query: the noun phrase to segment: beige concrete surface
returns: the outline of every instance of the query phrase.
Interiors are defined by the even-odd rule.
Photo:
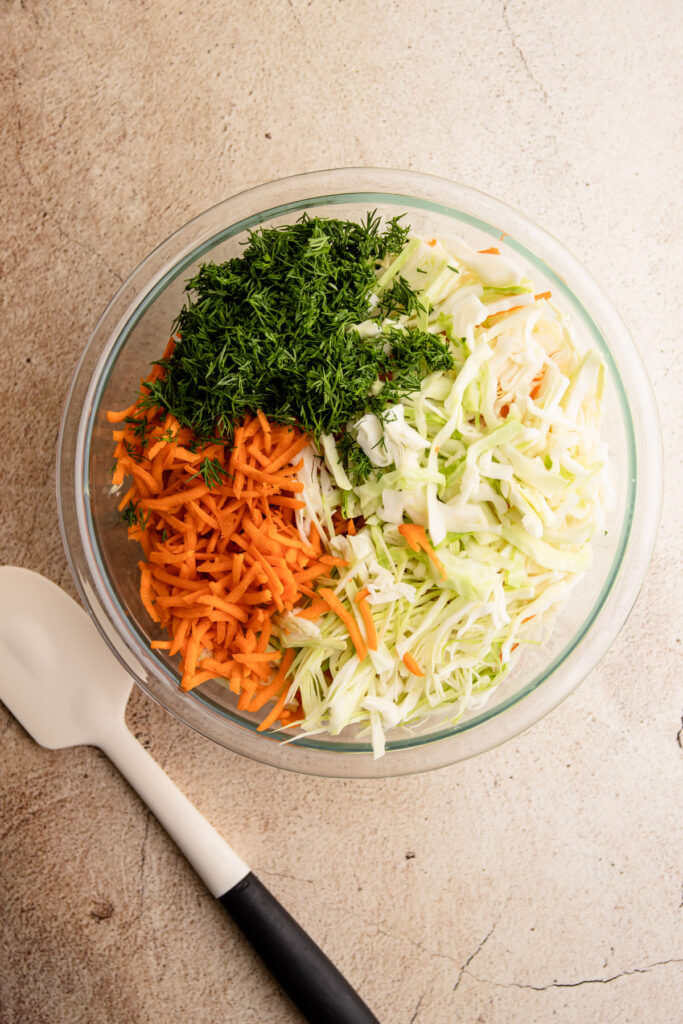
[[[569,700],[527,734],[474,761],[420,777],[376,783],[328,781],[290,775],[241,759],[192,734],[137,693],[130,704],[131,725],[152,753],[341,967],[386,1024],[674,1024],[683,1018],[682,642],[683,638],[681,432],[681,22],[677,0],[391,2],[276,0],[270,2],[3,0],[0,112],[1,263],[0,312],[0,561],[39,569],[74,593],[60,542],[54,496],[55,445],[61,408],[74,366],[96,317],[126,275],[152,247],[188,218],[243,187],[298,171],[351,164],[411,167],[464,181],[500,197],[537,219],[582,259],[621,311],[639,344],[659,397],[667,470],[663,522],[652,567],[630,621],[600,666]],[[0,706],[0,1024],[286,1024],[300,1020],[139,800],[100,754],[89,747],[54,753],[39,749]]]

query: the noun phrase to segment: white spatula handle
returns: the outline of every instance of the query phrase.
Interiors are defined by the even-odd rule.
[[[378,1020],[337,968],[182,793],[122,723],[97,744],[123,774],[174,840],[213,894],[221,903],[310,1024],[379,1024]]]
[[[121,772],[173,839],[215,897],[219,897],[231,889],[247,875],[250,869],[177,787],[164,771],[122,723],[121,728],[115,729],[98,745]]]

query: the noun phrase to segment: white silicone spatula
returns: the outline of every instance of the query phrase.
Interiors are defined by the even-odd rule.
[[[118,768],[159,820],[211,891],[237,923],[279,982],[308,1020],[320,1024],[377,1024],[377,1019],[326,956],[177,787],[127,729],[123,716],[133,682],[102,640],[86,613],[61,589],[43,577],[24,568],[0,566],[0,699],[40,745],[52,749],[84,744],[98,746]]]

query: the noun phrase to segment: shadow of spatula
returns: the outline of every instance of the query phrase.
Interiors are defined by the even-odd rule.
[[[99,747],[118,768],[168,832],[210,890],[237,923],[290,998],[312,1024],[378,1024],[376,1018],[338,970],[135,739],[125,725],[124,712],[133,682],[102,640],[86,613],[61,589],[43,577],[24,568],[0,566],[0,699],[39,744],[51,749],[87,744]]]

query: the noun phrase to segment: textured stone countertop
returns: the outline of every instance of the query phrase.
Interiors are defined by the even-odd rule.
[[[152,247],[200,210],[245,187],[279,176],[330,166],[375,165],[413,168],[463,181],[500,197],[530,215],[563,241],[602,283],[634,334],[656,389],[664,432],[666,483],[661,531],[649,574],[626,628],[600,665],[570,699],[527,733],[478,759],[419,777],[377,782],[330,781],[287,774],[232,755],[193,734],[136,692],[129,708],[130,725],[155,757],[341,967],[386,1024],[674,1024],[683,1015],[682,631],[683,627],[681,355],[681,18],[676,1],[464,0],[460,3],[275,0],[263,3],[6,0],[1,9],[0,184],[2,265],[0,375],[0,561],[40,570],[74,594],[59,536],[55,503],[55,447],[61,408],[73,369],[93,323],[122,280]],[[103,756],[91,747],[52,752],[38,748],[0,705],[0,1024],[286,1024],[300,1019],[147,810]]]

